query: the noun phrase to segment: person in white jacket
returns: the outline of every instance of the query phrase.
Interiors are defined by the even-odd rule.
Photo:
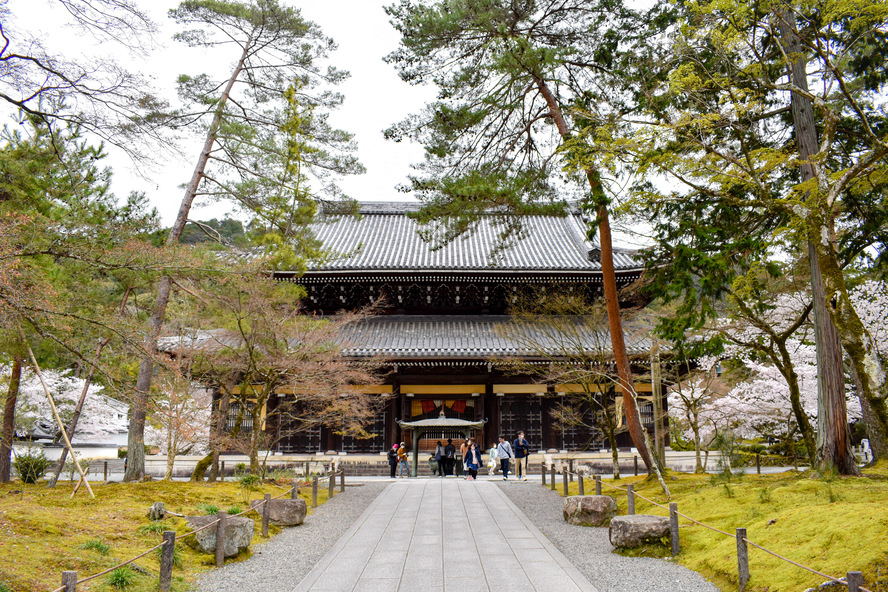
[[[490,449],[489,453],[488,468],[488,474],[492,477],[495,473],[497,465],[497,444],[493,444]]]
[[[501,464],[501,468],[503,476],[503,480],[508,480],[508,476],[510,459],[514,458],[514,453],[510,443],[506,440],[505,436],[500,435],[496,451]]]

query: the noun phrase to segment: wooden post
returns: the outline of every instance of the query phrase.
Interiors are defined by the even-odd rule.
[[[340,468],[340,473],[339,471],[340,479],[340,492],[344,492],[345,490],[345,475],[344,468]]]
[[[106,482],[108,481],[108,463],[107,461],[103,461],[103,481]]]
[[[676,556],[680,553],[679,536],[679,531],[677,507],[677,502],[670,502],[669,506],[670,516],[671,547],[672,556]]]
[[[627,484],[627,497],[628,509],[627,511],[628,515],[635,515],[635,503],[634,484]]]
[[[634,472],[635,476],[638,476],[639,472],[638,471],[638,457],[636,456],[633,457],[634,461]]]
[[[556,487],[555,480],[555,476],[556,472],[554,464],[554,462],[550,470],[550,479],[551,477],[550,484],[550,488],[554,491]]]
[[[222,481],[224,481],[225,473],[225,462],[224,460],[220,462],[220,477]]]
[[[859,592],[859,588],[863,585],[863,577],[862,572],[858,571],[851,571],[847,573],[847,578],[848,592]]]
[[[574,470],[574,461],[573,459],[569,459],[569,479],[571,483],[573,480],[574,474],[573,476]]]
[[[749,568],[748,547],[745,539],[747,534],[746,528],[736,528],[736,539],[738,570],[739,592],[744,592],[747,583],[749,579]]]
[[[542,485],[546,487],[546,465],[545,461],[541,461],[541,467]]]
[[[336,473],[330,473],[328,481],[328,500],[334,496],[334,492],[336,480]]]
[[[595,486],[595,495],[602,495],[602,483],[601,479],[602,479],[600,475],[596,475],[594,476]]]
[[[63,571],[62,576],[62,585],[65,586],[65,592],[76,592],[77,572],[75,571]]]
[[[268,530],[270,515],[271,494],[266,493],[264,496],[264,502],[262,512],[262,536],[268,539]]]
[[[757,474],[761,474],[760,453],[756,452],[756,466]]]
[[[310,474],[310,461],[306,461],[304,464],[304,476],[306,480],[307,480]]]
[[[583,471],[581,468],[578,472],[578,495],[583,496],[585,495],[584,486],[584,480]]]
[[[562,471],[563,483],[563,488],[564,496],[567,498],[568,494],[569,472],[564,467]]]
[[[314,475],[312,482],[312,507],[317,509],[318,505],[318,475]]]
[[[171,587],[172,571],[174,558],[176,531],[163,531],[163,539],[164,545],[161,549],[160,568],[158,588],[159,592],[169,592]]]
[[[299,491],[299,487],[295,482],[291,490],[291,500],[295,500],[298,499]]]
[[[218,520],[216,534],[216,544],[215,555],[217,568],[221,568],[224,564],[225,548],[225,534],[227,518],[227,511],[218,511],[217,516]]]

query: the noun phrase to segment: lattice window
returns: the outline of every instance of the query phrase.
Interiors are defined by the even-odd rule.
[[[279,451],[286,454],[291,453],[313,453],[322,451],[321,444],[321,427],[317,426],[307,430],[291,434],[281,439],[278,446]]]
[[[368,431],[376,435],[371,438],[360,439],[345,435],[342,439],[342,450],[348,452],[377,452],[387,450],[386,444],[384,439],[386,424],[386,415],[384,410],[377,413],[374,417],[372,424],[367,427]]]
[[[516,438],[519,431],[524,431],[532,450],[542,449],[542,405],[539,396],[504,396],[500,402],[500,425],[501,433],[505,435],[510,443]]]
[[[237,423],[237,419],[241,408],[240,403],[232,401],[229,406],[226,421],[226,431],[230,433],[234,430]],[[240,425],[240,434],[248,434],[252,431],[253,423],[250,411],[253,405],[248,403]]]

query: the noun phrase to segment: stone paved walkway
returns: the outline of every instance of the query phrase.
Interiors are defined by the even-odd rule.
[[[413,592],[539,591],[596,592],[594,588],[499,489],[493,482],[483,481],[468,482],[461,479],[410,479],[392,483],[300,583],[295,591],[358,592],[408,591]]]

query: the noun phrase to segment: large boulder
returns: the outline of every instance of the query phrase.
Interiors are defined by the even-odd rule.
[[[586,526],[605,526],[617,513],[617,505],[614,499],[608,496],[591,495],[589,496],[571,496],[564,499],[563,506],[563,514],[564,520],[571,524]]]
[[[224,557],[233,557],[250,545],[255,529],[255,524],[253,519],[240,516],[228,516],[226,520]],[[209,527],[186,538],[187,543],[194,548],[202,552],[211,554],[215,553],[216,543],[216,527]],[[217,516],[213,515],[206,516],[195,516],[185,517],[189,530],[197,529],[217,520]]]
[[[609,538],[612,546],[622,548],[635,548],[650,543],[659,543],[663,537],[670,535],[670,522],[668,517],[648,515],[630,515],[616,517],[611,520],[609,530]]]
[[[304,499],[272,499],[270,503],[269,519],[271,523],[283,526],[290,526],[301,525],[304,521],[307,511],[307,505]],[[258,507],[262,502],[262,500],[250,500],[251,507]],[[263,508],[259,507],[255,509],[261,514]]]

